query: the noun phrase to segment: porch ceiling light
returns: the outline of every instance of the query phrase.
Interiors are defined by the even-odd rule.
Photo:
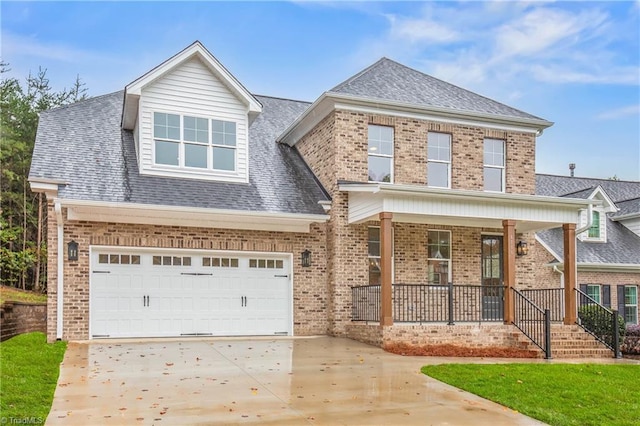
[[[71,261],[77,261],[78,259],[78,243],[73,240],[68,243],[68,260]]]
[[[302,267],[310,267],[311,265],[311,252],[307,249],[301,253],[301,263]]]
[[[521,240],[516,244],[516,252],[518,256],[524,256],[528,254],[528,246],[526,242]]]

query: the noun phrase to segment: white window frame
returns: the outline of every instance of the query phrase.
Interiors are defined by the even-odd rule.
[[[594,300],[599,304],[602,304],[602,286],[599,284],[586,284],[586,294]],[[592,294],[590,294],[590,289],[592,288],[597,288],[597,299],[596,297],[592,297]]]
[[[634,285],[624,285],[624,295],[623,293],[624,300],[624,307],[625,311],[622,314],[626,324],[638,324],[638,287]],[[627,289],[634,290],[636,303],[627,303]],[[626,312],[627,308],[635,308],[635,318],[631,321],[627,321],[627,317]]]
[[[590,237],[589,234],[590,228],[584,231],[580,236],[580,240],[587,242],[599,242],[603,243],[607,241],[606,238],[606,223],[607,219],[606,214],[601,208],[591,210],[593,215],[598,214],[599,216],[599,237]],[[581,224],[586,225],[587,221],[587,217],[588,211],[584,209],[581,214]]]
[[[368,128],[367,151],[368,156],[367,158],[371,157],[384,158],[389,159],[390,165],[389,169],[390,171],[390,180],[388,183],[394,183],[394,161],[395,139],[395,131],[394,127],[374,124],[369,124],[367,130]],[[390,128],[392,132],[391,145],[392,146],[390,155],[386,154],[376,153],[371,153],[369,146],[369,139],[370,131],[372,127]],[[376,181],[368,179],[369,182],[385,182],[383,181]],[[368,168],[369,160],[367,163],[367,175],[368,173]]]
[[[370,264],[371,259],[378,259],[381,263],[381,256],[371,256],[369,250],[369,229],[378,229],[378,233],[380,248],[380,255],[382,252],[381,239],[380,230],[380,226],[367,226],[367,265],[371,265]],[[392,227],[392,248],[391,252],[392,256],[391,260],[392,276],[392,281],[395,281],[395,271],[394,250],[395,246],[394,241],[394,231]],[[369,278],[369,269],[367,269],[368,284],[371,285]]]
[[[238,135],[237,130],[239,125],[236,121],[214,117],[205,117],[196,115],[179,113],[168,111],[155,110],[151,112],[152,158],[152,167],[155,169],[176,170],[180,170],[220,174],[236,175],[238,172]],[[180,125],[179,130],[180,140],[165,138],[156,138],[155,133],[155,113],[179,116]],[[206,143],[186,140],[184,136],[185,127],[184,122],[184,117],[191,117],[197,119],[206,119],[208,124]],[[236,140],[234,146],[213,144],[213,121],[217,121],[233,123],[236,129]],[[156,163],[156,141],[176,143],[179,144],[178,151],[178,165]],[[186,145],[190,145],[207,146],[206,160],[207,168],[188,166],[185,163],[186,157],[185,148]],[[221,148],[234,149],[234,165],[233,170],[213,169],[213,148]]]
[[[506,141],[502,139],[488,138],[484,138],[483,145],[483,174],[485,169],[496,169],[501,170],[501,188],[499,191],[486,189],[486,182],[484,182],[484,191],[489,192],[497,192],[504,193],[506,186]],[[488,164],[485,160],[487,153],[487,142],[500,142],[502,145],[502,165]],[[496,154],[492,150],[491,155]]]
[[[451,185],[452,153],[452,136],[450,133],[436,132],[431,132],[431,131],[427,133],[427,187],[451,189]],[[449,156],[448,160],[434,159],[429,158],[429,142],[432,136],[430,135],[447,136],[449,140]],[[429,170],[429,164],[447,164],[447,186],[442,186],[432,185],[428,178]]]
[[[446,260],[448,263],[448,269],[447,284],[452,281],[453,261],[452,230],[432,229],[427,229],[426,247],[427,251],[427,284],[432,286],[437,284],[432,284],[429,278],[429,261],[441,261]],[[445,258],[429,257],[429,232],[448,233],[449,258]]]

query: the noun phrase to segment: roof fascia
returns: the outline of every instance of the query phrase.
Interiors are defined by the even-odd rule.
[[[61,206],[71,209],[84,209],[92,212],[88,218],[82,217],[81,220],[91,220],[99,217],[99,212],[103,211],[115,221],[125,223],[139,223],[154,224],[156,220],[165,224],[170,217],[172,225],[199,226],[211,227],[210,223],[222,228],[268,230],[281,230],[287,232],[309,232],[309,224],[329,221],[329,215],[270,212],[244,211],[225,209],[216,209],[132,203],[106,202],[97,201],[60,199]],[[112,214],[117,211],[119,215],[114,219]],[[73,218],[73,212],[70,212],[70,218]]]
[[[589,205],[600,206],[603,202],[599,200],[591,200],[521,194],[498,193],[479,191],[448,189],[432,188],[424,186],[377,183],[343,183],[339,185],[339,191],[352,192],[387,193],[391,195],[398,194],[413,196],[423,196],[427,195],[436,197],[465,199],[470,198],[478,198],[486,200],[493,200],[505,202],[520,203],[530,203],[532,202],[558,206],[575,207],[580,207],[585,208]]]
[[[541,134],[543,130],[553,125],[553,122],[542,120],[510,117],[455,110],[444,108],[418,106],[414,104],[390,101],[384,101],[329,92],[325,92],[299,117],[287,128],[277,140],[292,146],[321,121],[330,112],[335,109],[342,109],[359,112],[398,116],[426,120],[434,120],[459,124],[502,129],[512,131]]]
[[[613,217],[610,219],[613,221],[623,221],[631,219],[640,218],[640,212],[634,212],[636,213],[631,213],[624,215]]]
[[[596,196],[600,196],[604,201],[603,205],[605,212],[609,213],[618,211],[619,210],[603,188],[599,184],[589,196],[588,199],[595,199]]]
[[[610,263],[577,263],[577,271],[594,272],[600,271],[605,272],[635,273],[640,273],[640,264],[632,264]],[[565,263],[561,262],[556,264],[560,270],[564,270],[564,264]]]

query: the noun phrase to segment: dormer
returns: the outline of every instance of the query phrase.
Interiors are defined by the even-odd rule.
[[[262,105],[200,42],[196,42],[126,86],[122,117],[122,129],[133,131],[140,174],[222,181],[247,184],[249,175],[249,158],[248,154],[249,126],[262,109]]]
[[[607,237],[606,233],[607,227],[607,213],[612,213],[618,210],[614,203],[601,186],[598,186],[592,190],[586,198],[590,200],[598,200],[602,202],[602,205],[593,207],[591,225],[589,229],[580,234],[578,237],[581,241],[588,242],[594,242],[607,243]],[[582,210],[580,214],[580,227],[586,226],[588,222],[588,210]]]

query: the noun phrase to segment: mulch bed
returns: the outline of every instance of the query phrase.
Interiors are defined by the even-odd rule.
[[[457,346],[449,344],[437,345],[411,345],[404,343],[385,344],[384,350],[391,353],[406,356],[427,356],[450,357],[487,357],[510,358],[538,358],[539,354],[535,351],[511,348],[499,347],[474,348]]]

